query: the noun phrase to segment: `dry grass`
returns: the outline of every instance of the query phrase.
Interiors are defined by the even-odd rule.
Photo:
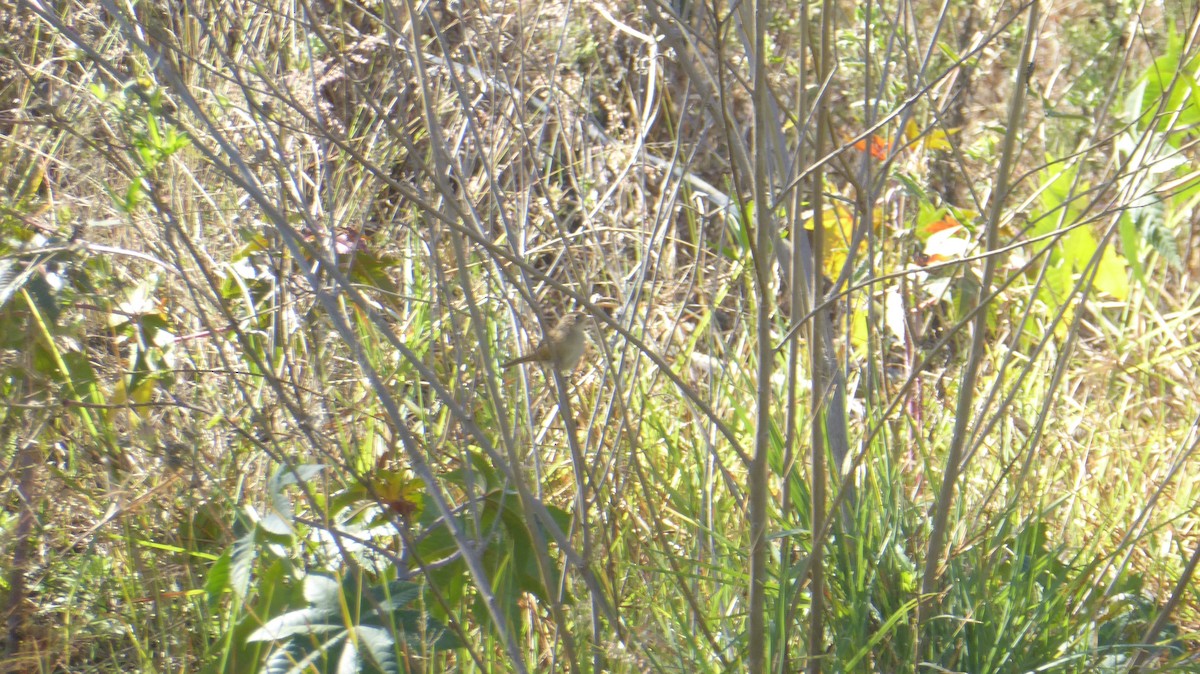
[[[4,576],[25,579],[8,608],[20,630],[2,671],[190,671],[229,655],[246,609],[231,593],[202,593],[214,560],[272,510],[267,479],[280,465],[322,463],[331,469],[294,500],[311,533],[344,526],[329,504],[362,484],[381,503],[379,474],[394,469],[419,485],[426,519],[396,526],[431,531],[438,494],[465,512],[486,491],[461,476],[485,464],[523,497],[513,511],[551,541],[529,568],[567,567],[565,585],[512,611],[528,625],[518,649],[496,633],[470,590],[447,610],[480,642],[451,661],[462,670],[528,657],[531,670],[575,660],[630,671],[743,667],[746,472],[754,430],[756,329],[780,337],[793,319],[779,278],[765,298],[754,285],[750,237],[729,214],[753,194],[733,155],[751,136],[750,70],[733,21],[716,24],[700,5],[683,25],[618,5],[438,3],[414,18],[407,4],[210,4],[192,16],[149,2],[121,19],[89,1],[64,5],[58,20],[0,9],[0,185],[0,233],[6,254],[69,243],[61,260],[74,270],[48,328],[42,298],[23,293],[0,306],[21,342],[0,344],[8,411],[3,413],[5,538],[32,512],[31,546],[7,545]],[[849,429],[864,520],[875,526],[837,538],[892,551],[869,560],[883,586],[869,611],[857,605],[833,545],[830,595],[875,632],[913,595],[928,532],[923,520],[937,495],[965,350],[958,295],[909,263],[923,246],[913,233],[926,203],[987,211],[1020,37],[1000,4],[975,8],[974,33],[943,36],[947,46],[919,70],[937,17],[915,16],[902,52],[880,32],[870,41],[873,88],[885,63],[891,76],[875,111],[864,105],[864,41],[852,8],[840,8],[839,69],[827,87],[833,128],[819,129],[798,110],[798,90],[817,97],[798,7],[779,8],[772,75],[789,147],[810,145],[821,132],[840,150],[827,161],[826,194],[860,219],[870,211],[877,222],[835,309],[838,360],[850,377]],[[1172,221],[1184,264],[1173,267],[1157,256],[1122,302],[1100,293],[1058,323],[1037,290],[1028,246],[1008,265],[978,390],[993,431],[970,445],[945,572],[971,588],[974,554],[1018,541],[1009,514],[1036,519],[1074,559],[1074,610],[1134,588],[1162,605],[1197,545],[1198,489],[1193,451],[1197,402],[1194,217]],[[1089,68],[1119,68],[1102,50],[1128,44],[1125,86],[1162,46],[1147,33],[1088,43],[1071,28],[1096,8],[1080,1],[1048,11],[1033,90],[1002,230],[1010,243],[1024,240],[1047,156],[1074,156],[1100,200],[1083,213],[1104,228],[1129,204],[1108,136],[1119,129]],[[784,404],[777,402],[770,531],[777,570],[798,568],[809,553],[805,445],[785,449]],[[548,372],[497,373],[495,364],[539,337],[539,322],[584,305],[600,320],[586,365],[558,383]],[[947,132],[960,152],[934,150],[915,140],[866,179],[856,139],[889,114],[879,133],[901,142],[901,119]],[[336,567],[337,555],[314,534],[291,541],[304,569]],[[1183,635],[1200,630],[1200,608],[1186,595],[1171,619]],[[568,511],[571,525],[557,541],[532,502]],[[871,654],[872,666],[909,661],[899,636]],[[776,585],[781,607],[807,606],[803,583]],[[907,332],[897,338],[886,308],[902,300]],[[403,557],[412,546],[398,531],[378,544]],[[757,325],[755,308],[778,302],[775,326]],[[860,645],[835,632],[837,663]],[[191,144],[163,151],[171,127]],[[788,179],[810,194],[812,177],[794,170]],[[947,55],[973,51],[968,74]],[[978,273],[977,259],[941,274]],[[1143,17],[1158,32],[1171,18]],[[1032,303],[1026,335],[1016,328]],[[947,334],[946,352],[928,350]]]

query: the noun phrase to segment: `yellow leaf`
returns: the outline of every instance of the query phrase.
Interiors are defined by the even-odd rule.
[[[904,133],[905,139],[910,142],[915,141],[921,134],[920,129],[914,119],[910,118],[905,126]]]
[[[1118,256],[1113,246],[1109,245],[1105,250],[1102,255],[1094,282],[1095,287],[1118,300],[1127,300],[1129,291],[1128,278],[1125,260]]]
[[[823,221],[825,236],[824,240],[825,252],[823,268],[826,275],[834,277],[840,274],[850,253],[850,244],[853,240],[855,219],[850,210],[841,204],[825,207]],[[884,217],[881,209],[876,208],[873,213],[874,227],[877,231]],[[814,227],[814,215],[810,212],[805,214],[804,228],[811,231]],[[860,251],[865,245],[865,238],[860,244]]]
[[[957,133],[961,130],[961,126],[949,129],[931,129],[928,133],[924,134],[922,144],[925,148],[933,150],[951,150],[952,146],[949,141],[949,135]],[[905,125],[904,135],[907,141],[912,142],[916,140],[922,136],[922,132],[915,120],[911,119]]]
[[[926,148],[934,150],[951,150],[952,146],[949,140],[949,135],[960,131],[961,127],[945,130],[941,129],[934,129],[924,138],[924,144]]]
[[[850,337],[851,343],[856,352],[861,354],[865,353],[869,343],[870,330],[867,325],[867,316],[866,311],[854,311],[851,316],[850,329]]]

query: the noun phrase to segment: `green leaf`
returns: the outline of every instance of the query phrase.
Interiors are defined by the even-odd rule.
[[[1118,219],[1118,234],[1125,257],[1133,272],[1135,279],[1143,285],[1147,283],[1140,257],[1141,249],[1141,243],[1131,212],[1127,211]]]
[[[1119,300],[1127,300],[1129,292],[1127,269],[1114,248],[1110,245],[1105,248],[1098,263],[1098,267],[1093,283],[1096,288]]]
[[[438,621],[416,610],[404,608],[422,595],[420,586],[403,580],[374,586],[360,573],[350,573],[340,582],[329,576],[314,573],[304,580],[304,596],[309,606],[291,611],[270,620],[248,636],[246,642],[284,641],[268,660],[267,671],[301,671],[291,663],[305,663],[325,672],[348,674],[355,672],[378,672],[390,674],[398,671],[396,652],[398,639],[402,639],[413,651],[462,647],[455,637],[446,638],[446,628]]]
[[[1087,268],[1091,260],[1097,253],[1098,243],[1087,225],[1073,227],[1063,238],[1061,251],[1062,257],[1067,263],[1072,272],[1080,272]]]
[[[1069,265],[1061,261],[1057,264],[1052,264],[1047,270],[1042,290],[1039,294],[1039,298],[1045,302],[1051,310],[1057,310],[1066,300],[1072,286],[1072,279],[1073,275]]]
[[[244,599],[249,595],[251,579],[254,563],[257,557],[257,547],[255,543],[253,531],[246,533],[235,541],[227,552],[229,556],[229,586],[236,594]]]
[[[280,493],[284,487],[308,482],[329,467],[325,464],[299,464],[292,467],[284,465],[279,467],[269,480],[268,485],[268,491],[272,493]]]
[[[329,621],[337,613],[317,608],[305,608],[290,612],[269,621],[260,628],[256,630],[247,638],[247,642],[275,641],[287,639],[296,635],[310,635],[327,634],[344,630],[344,626]]]
[[[1168,36],[1166,54],[1155,59],[1142,76],[1145,83],[1139,118],[1139,130],[1144,130],[1150,121],[1156,121],[1155,129],[1162,133],[1193,128],[1200,123],[1200,103],[1197,98],[1196,68],[1200,61],[1194,56],[1184,64],[1183,37],[1172,29]],[[1157,121],[1153,116],[1159,114]]]
[[[204,588],[210,607],[215,606],[225,589],[230,588],[230,565],[232,553],[230,549],[226,549],[218,558],[210,568],[206,576]]]

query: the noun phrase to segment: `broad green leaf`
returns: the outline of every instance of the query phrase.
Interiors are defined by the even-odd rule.
[[[1102,254],[1094,281],[1094,287],[1110,295],[1117,300],[1127,300],[1129,291],[1127,269],[1114,248],[1110,245],[1106,247]]]
[[[312,574],[304,580],[304,595],[309,607],[290,611],[271,620],[248,636],[247,642],[266,641],[284,642],[275,651],[267,664],[268,671],[291,671],[292,663],[305,663],[304,667],[316,667],[318,671],[345,674],[372,672],[391,674],[398,671],[396,654],[398,638],[406,644],[404,650],[418,652],[427,649],[456,648],[462,645],[440,622],[418,610],[404,608],[420,597],[421,587],[408,581],[395,581],[382,585],[369,583],[366,576],[351,572],[340,581],[328,575]]]
[[[1142,284],[1146,285],[1146,279],[1141,261],[1141,242],[1134,221],[1134,217],[1127,211],[1120,216],[1118,223],[1118,233],[1126,259],[1136,279]]]

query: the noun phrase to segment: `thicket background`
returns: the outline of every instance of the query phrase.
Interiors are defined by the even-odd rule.
[[[1189,1],[873,2],[241,0],[7,2],[0,6],[0,558],[6,639],[0,672],[725,672],[1069,672],[1198,671],[1200,512],[1198,343],[1200,10]],[[497,365],[537,345],[545,329],[571,309],[588,313],[589,352],[575,371]]]

